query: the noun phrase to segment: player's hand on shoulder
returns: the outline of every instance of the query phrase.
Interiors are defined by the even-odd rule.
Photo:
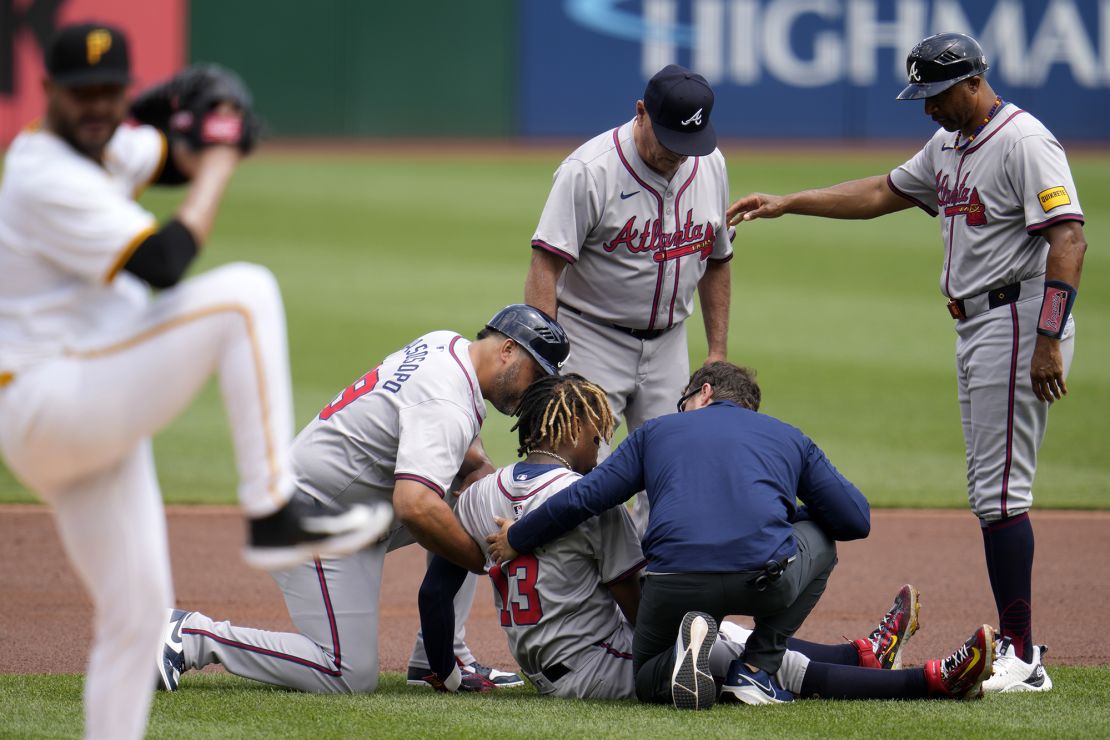
[[[168,80],[141,92],[132,102],[131,114],[134,119],[160,129],[171,142],[184,142],[193,152],[216,146],[234,147],[244,155],[250,153],[258,143],[262,127],[261,120],[253,110],[253,96],[244,81],[233,71],[214,64],[198,64],[186,68]]]
[[[1038,335],[1030,367],[1030,379],[1034,393],[1039,400],[1050,403],[1063,397],[1067,392],[1064,376],[1064,363],[1058,340],[1048,337]]]
[[[737,200],[726,211],[729,226],[735,226],[744,221],[754,220],[758,218],[775,218],[784,214],[784,197],[760,193],[752,193]]]
[[[508,532],[514,521],[500,517],[494,517],[494,523],[499,529],[486,537],[490,559],[497,563],[504,563],[515,558],[519,555],[508,542]]]

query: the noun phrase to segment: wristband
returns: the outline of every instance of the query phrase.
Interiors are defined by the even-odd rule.
[[[1046,280],[1042,305],[1036,332],[1041,335],[1058,339],[1063,335],[1065,328],[1077,295],[1077,289],[1066,282],[1055,280]]]

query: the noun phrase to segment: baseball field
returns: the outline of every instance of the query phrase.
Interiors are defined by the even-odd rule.
[[[979,703],[805,702],[778,708],[730,707],[694,715],[629,703],[545,701],[526,688],[485,696],[444,697],[404,686],[403,663],[383,658],[387,675],[373,696],[319,697],[278,690],[218,672],[186,676],[181,692],[156,697],[150,724],[151,737],[359,737],[477,735],[524,736],[1013,736],[1110,736],[1110,650],[1097,620],[1110,606],[1110,565],[1105,532],[1110,520],[1110,255],[1110,152],[1072,152],[1070,158],[1087,221],[1088,253],[1076,308],[1077,348],[1066,397],[1053,409],[1038,469],[1035,508],[1087,512],[1052,515],[1038,532],[1037,568],[1058,568],[1050,598],[1035,580],[1036,627],[1075,633],[1090,649],[1068,648],[1069,660],[1047,660],[1057,690],[1045,695],[992,696]],[[765,411],[807,431],[878,508],[952,511],[876,514],[873,537],[897,551],[891,560],[876,550],[852,572],[856,584],[930,580],[935,589],[971,582],[988,599],[981,547],[966,501],[963,448],[953,373],[954,333],[936,283],[942,257],[937,224],[916,208],[872,223],[793,218],[741,225],[735,242],[729,359],[758,369]],[[298,427],[384,355],[430,329],[452,329],[471,336],[498,308],[521,299],[531,236],[558,161],[573,144],[546,147],[470,144],[273,147],[242,166],[222,207],[215,233],[193,271],[240,259],[265,264],[277,275],[285,297]],[[74,580],[47,536],[28,536],[35,500],[0,467],[0,555],[0,737],[71,737],[80,734],[82,636],[36,630],[49,609],[36,595]],[[194,405],[155,440],[164,499],[229,521],[220,553],[232,561],[241,542],[230,441],[218,393],[211,383]],[[784,192],[887,171],[916,151],[912,144],[862,149],[725,147],[734,198],[754,190]],[[197,577],[185,533],[177,508],[170,525],[178,599],[191,598]],[[492,412],[482,434],[496,465],[514,460],[516,443],[508,420]],[[944,623],[974,625],[980,615],[958,591],[928,599],[925,609],[945,607]],[[414,594],[421,558],[411,555],[390,573]],[[151,190],[143,202],[158,214],[170,214],[179,196]],[[704,359],[705,340],[697,317],[690,324],[691,363]],[[276,588],[258,576],[259,598],[281,607]],[[865,606],[878,617],[894,593],[881,590]],[[14,665],[4,655],[31,655],[40,644],[44,658]],[[222,577],[209,552],[203,577],[217,583]],[[954,528],[962,559],[943,551]],[[951,632],[940,644],[953,647],[967,635]],[[404,656],[416,627],[411,623],[401,639]],[[12,573],[41,575],[30,588]],[[220,602],[209,596],[204,608],[219,611]],[[846,584],[833,575],[829,595]],[[473,620],[493,614],[476,606]]]

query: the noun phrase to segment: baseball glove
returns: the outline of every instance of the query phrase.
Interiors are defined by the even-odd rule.
[[[137,121],[159,128],[172,140],[182,140],[194,151],[213,145],[234,145],[247,155],[256,145],[261,132],[261,121],[254,112],[252,95],[244,82],[235,72],[215,64],[192,65],[166,81],[142,92],[132,101],[130,113]]]

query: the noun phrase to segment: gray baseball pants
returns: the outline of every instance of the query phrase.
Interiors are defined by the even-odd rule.
[[[584,317],[565,308],[559,308],[558,319],[571,341],[572,349],[562,371],[578,373],[605,389],[613,413],[618,422],[627,422],[629,434],[651,418],[675,412],[677,402],[689,379],[689,356],[685,323],[680,323],[656,338],[648,340],[637,339],[622,331]],[[631,514],[638,531],[642,535],[646,529],[649,509],[646,493],[641,492],[636,495]],[[611,448],[603,444],[598,461],[608,456]]]
[[[186,670],[218,662],[233,674],[271,684],[316,693],[367,693],[376,690],[379,673],[378,629],[381,580],[386,552],[412,542],[404,529],[396,531],[388,544],[378,544],[347,557],[321,560],[271,574],[282,592],[297,633],[275,632],[237,626],[225,621],[219,623],[196,611],[184,619],[181,630]],[[465,662],[474,661],[463,641],[466,620],[473,599],[476,580],[473,573],[455,599],[456,625],[456,653]],[[412,660],[428,667],[420,636]]]

